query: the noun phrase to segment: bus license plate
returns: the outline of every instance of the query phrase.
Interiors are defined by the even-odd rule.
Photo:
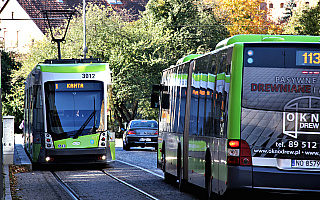
[[[292,160],[291,167],[294,168],[304,168],[315,169],[319,169],[320,167],[320,160]]]
[[[151,138],[140,138],[139,141],[142,141],[151,142]]]

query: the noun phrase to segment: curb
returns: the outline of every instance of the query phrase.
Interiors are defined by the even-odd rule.
[[[11,192],[10,187],[9,169],[9,166],[8,165],[4,165],[4,173],[5,177],[4,179],[5,185],[4,200],[12,200]]]

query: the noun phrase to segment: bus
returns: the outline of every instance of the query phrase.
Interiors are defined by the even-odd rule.
[[[151,105],[159,105],[159,130],[157,163],[158,167],[164,171],[165,181],[179,182],[179,188],[183,190],[190,185],[204,188],[208,197],[214,194],[222,195],[231,190],[256,189],[302,191],[320,191],[320,94],[320,37],[312,36],[268,35],[237,35],[219,42],[214,51],[188,59],[162,71],[161,85],[153,88],[158,89],[160,102]]]
[[[24,147],[34,166],[43,166],[49,164],[93,164],[104,165],[115,161],[115,138],[114,133],[108,130],[108,124],[111,118],[108,114],[110,107],[109,102],[111,91],[111,72],[107,63],[102,63],[97,59],[64,59],[60,60],[47,60],[43,63],[38,64],[27,77],[25,84],[24,123]]]

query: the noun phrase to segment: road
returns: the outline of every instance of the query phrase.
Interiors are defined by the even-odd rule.
[[[116,147],[116,162],[112,164],[108,167],[103,169],[85,168],[60,169],[55,171],[56,175],[78,195],[79,199],[161,199],[171,200],[178,199],[190,200],[204,198],[191,190],[186,193],[179,191],[177,185],[166,184],[163,179],[163,172],[157,168],[156,158],[157,154],[153,148],[133,148],[129,151],[122,150],[122,144],[121,140],[117,140]],[[17,194],[23,199],[72,199],[65,190],[59,185],[54,176],[50,171],[32,171],[34,172],[22,173],[16,175],[18,179]],[[233,197],[224,199],[232,199],[243,195],[248,199],[301,199],[306,197],[294,194],[281,194],[277,193],[273,194],[260,193],[249,191],[243,193],[237,194]]]
[[[198,199],[198,197],[191,194],[181,193],[177,187],[173,185],[166,184],[163,179],[163,175],[162,171],[156,168],[156,151],[151,148],[134,148],[130,151],[124,151],[122,148],[122,141],[117,140],[116,149],[116,162],[104,169],[98,169],[92,168],[90,169],[75,167],[71,169],[57,169],[55,172],[62,181],[75,192],[80,199],[151,199],[182,199],[187,200]],[[18,180],[17,191],[17,195],[24,199],[72,199],[59,185],[50,171],[34,171],[32,172],[16,174]]]

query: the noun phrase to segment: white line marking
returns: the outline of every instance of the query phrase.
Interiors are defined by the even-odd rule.
[[[152,174],[161,178],[164,179],[164,176],[162,176],[156,173],[144,168],[131,164],[124,161],[118,160],[116,160],[116,161],[130,166],[135,167],[142,170]]]

